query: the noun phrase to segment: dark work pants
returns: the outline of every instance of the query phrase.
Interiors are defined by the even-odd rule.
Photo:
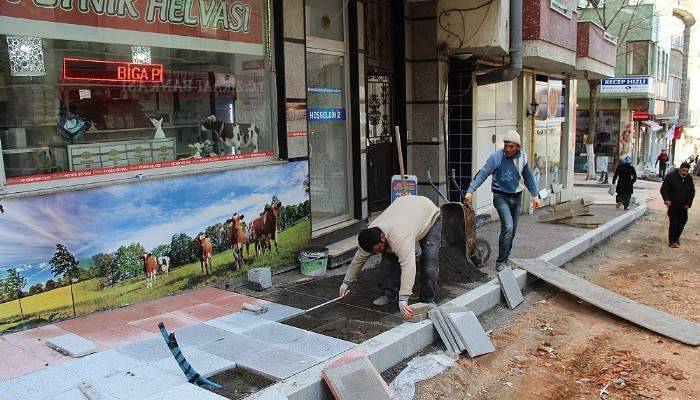
[[[439,269],[439,250],[441,243],[441,226],[442,228],[441,216],[436,221],[427,234],[419,243],[422,253],[417,264],[418,271],[420,278],[420,301],[427,303],[435,302],[435,293],[438,281]],[[393,253],[383,253],[381,261],[381,265],[383,274],[382,293],[390,298],[395,298],[398,294],[400,288],[401,274],[401,267],[397,256]]]
[[[497,264],[507,262],[512,248],[513,241],[515,237],[518,223],[518,219],[522,211],[521,193],[509,194],[493,192],[493,203],[498,213],[501,223],[501,229],[499,237],[499,248]]]
[[[670,224],[669,227],[669,244],[676,243],[680,243],[680,237],[688,219],[688,210],[682,206],[672,205],[668,208],[668,215]]]
[[[666,169],[667,168],[666,163],[659,163],[659,175],[657,175],[661,178],[663,178],[665,177]]]

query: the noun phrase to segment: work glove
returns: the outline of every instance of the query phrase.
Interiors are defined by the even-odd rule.
[[[473,201],[473,193],[466,193],[464,201],[465,201],[465,205],[466,204],[472,205]]]
[[[540,208],[541,204],[540,199],[536,198],[533,198],[532,201],[532,206],[535,210],[536,209]]]
[[[340,287],[339,290],[339,296],[341,297],[345,297],[349,292],[349,286],[347,283],[343,282]]]
[[[399,304],[399,308],[402,314],[404,319],[407,320],[411,319],[413,315],[413,311],[411,307],[409,305],[407,300],[403,300],[402,302],[401,300],[397,303]]]

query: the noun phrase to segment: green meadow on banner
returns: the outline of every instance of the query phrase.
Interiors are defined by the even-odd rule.
[[[26,198],[4,200],[0,238],[0,331],[8,329],[153,299],[197,287],[230,280],[242,274],[247,269],[262,266],[286,266],[295,263],[299,250],[310,238],[308,167],[306,161],[288,164],[148,181]]]

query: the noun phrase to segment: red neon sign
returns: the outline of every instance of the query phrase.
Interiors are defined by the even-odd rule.
[[[84,59],[64,58],[64,65],[63,76],[64,80],[98,81],[115,82],[130,82],[161,83],[164,81],[163,70],[163,64],[139,64],[126,62],[104,61]]]

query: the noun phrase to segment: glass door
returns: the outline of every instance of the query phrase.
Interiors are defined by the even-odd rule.
[[[312,221],[314,231],[350,219],[350,178],[352,174],[349,161],[349,144],[346,105],[346,87],[345,56],[331,52],[307,50],[307,87],[310,180]]]

